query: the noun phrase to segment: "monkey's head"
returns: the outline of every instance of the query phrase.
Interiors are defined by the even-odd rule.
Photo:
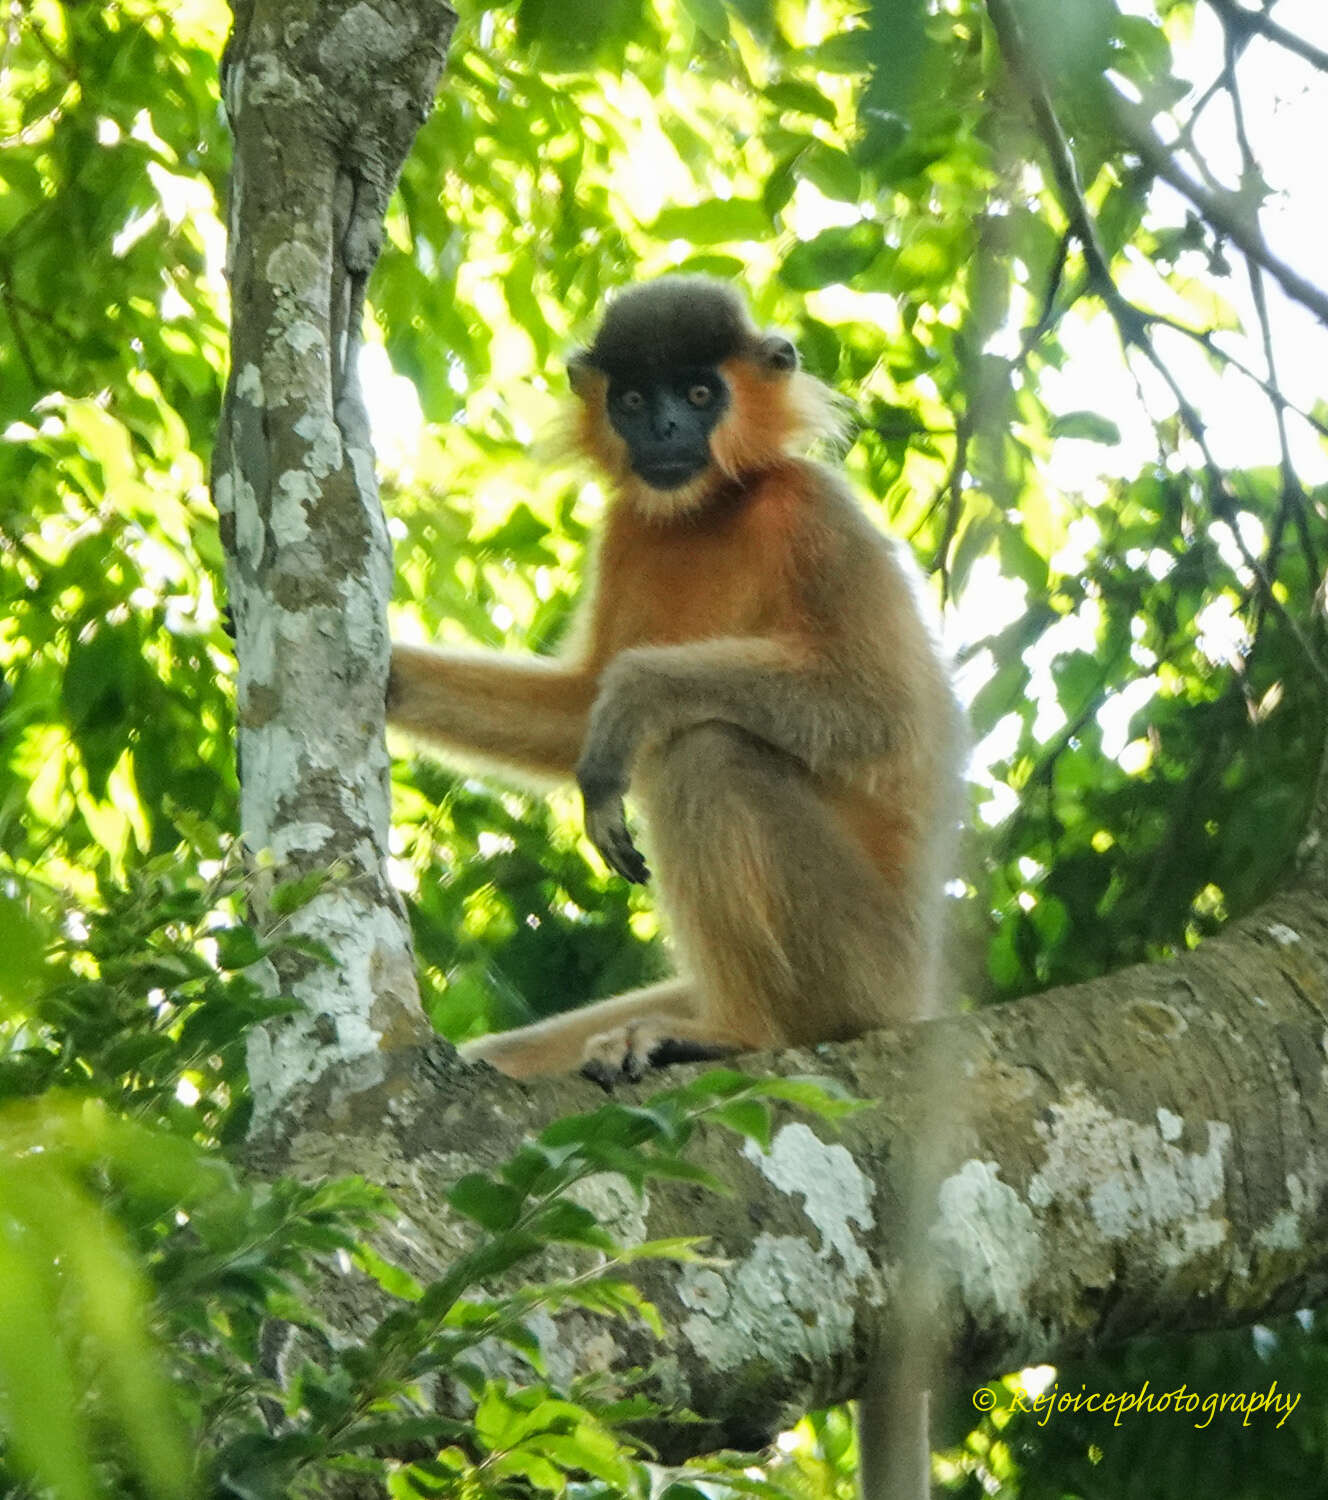
[[[757,331],[740,296],[723,284],[703,277],[669,277],[622,292],[610,304],[593,342],[570,360],[571,384],[582,406],[575,445],[599,463],[620,486],[658,512],[675,513],[698,506],[724,482],[741,479],[777,463],[795,443],[835,428],[832,399],[820,384],[799,371],[796,351],[786,336]]]

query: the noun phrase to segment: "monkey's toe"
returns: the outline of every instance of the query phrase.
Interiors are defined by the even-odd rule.
[[[656,1040],[653,1034],[637,1022],[591,1038],[585,1047],[582,1074],[609,1091],[619,1082],[639,1083],[650,1069]]]
[[[612,1093],[621,1074],[601,1059],[591,1059],[584,1062],[580,1070],[581,1076],[594,1083],[607,1093]]]

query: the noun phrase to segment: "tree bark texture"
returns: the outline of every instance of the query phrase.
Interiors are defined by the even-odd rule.
[[[316,871],[333,871],[317,895],[290,918],[289,930],[325,943],[336,963],[292,953],[275,960],[271,983],[300,1002],[301,1010],[258,1031],[249,1053],[257,1119],[262,1120],[298,1084],[337,1062],[355,1062],[364,1078],[378,1076],[382,1054],[424,1036],[406,917],[386,870],[389,794],[383,711],[389,647],[385,613],[392,583],[392,550],[378,499],[367,419],[354,375],[365,284],[379,251],[385,207],[414,134],[431,107],[455,17],[443,0],[237,0],[233,33],[223,60],[223,93],[235,147],[229,214],[232,363],[218,436],[212,486],[228,560],[229,599],[236,631],[242,832],[254,862],[254,908],[266,926],[274,886]]]

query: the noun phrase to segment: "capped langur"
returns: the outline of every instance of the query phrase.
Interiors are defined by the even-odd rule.
[[[836,429],[832,396],[802,371],[788,339],[756,330],[736,293],[706,278],[668,278],[627,291],[611,302],[594,341],[571,359],[574,446],[604,474],[611,492],[570,646],[557,660],[395,645],[387,706],[392,724],[441,747],[535,779],[576,777],[590,839],[611,868],[630,882],[654,880],[677,954],[678,977],[461,1048],[516,1078],[581,1069],[602,1082],[639,1078],[651,1064],[850,1038],[879,1025],[934,1012],[942,887],[958,812],[963,733],[947,667],[924,614],[911,566],[861,511],[838,472],[799,456],[804,444]],[[860,1405],[863,1490],[870,1500],[909,1500],[927,1494],[926,1352],[916,1331],[878,1370]],[[628,794],[645,817],[649,869],[624,818]]]
[[[590,839],[611,869],[633,883],[653,879],[676,948],[678,977],[462,1048],[516,1078],[583,1069],[601,1081],[639,1078],[650,1064],[851,1038],[876,1026],[933,1012],[942,885],[958,804],[961,723],[946,665],[923,613],[911,567],[865,516],[837,472],[798,455],[801,446],[836,427],[830,392],[802,371],[788,339],[755,329],[740,298],[722,282],[673,276],[626,291],[611,302],[594,341],[570,360],[575,446],[604,473],[611,493],[569,649],[553,659],[394,645],[387,711],[392,724],[441,747],[535,779],[576,777]],[[626,794],[643,812],[650,869],[637,848],[623,813]]]

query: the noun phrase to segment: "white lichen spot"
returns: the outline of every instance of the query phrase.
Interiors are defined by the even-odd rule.
[[[821,1235],[822,1251],[833,1250],[851,1277],[860,1277],[870,1269],[869,1258],[858,1242],[852,1224],[863,1230],[873,1229],[875,1221],[869,1205],[875,1186],[843,1145],[823,1143],[807,1125],[798,1121],[778,1131],[767,1155],[752,1141],[745,1142],[744,1153],[773,1185],[786,1194],[802,1196],[804,1212]]]
[[[279,476],[272,499],[270,525],[274,540],[281,546],[292,546],[307,539],[310,534],[306,506],[316,503],[320,494],[317,483],[306,470],[287,470]]]
[[[249,1069],[255,1104],[255,1119],[261,1124],[298,1085],[317,1079],[338,1063],[353,1063],[356,1088],[370,1087],[383,1077],[380,1037],[370,1019],[381,971],[405,955],[407,939],[403,920],[393,911],[375,906],[371,894],[361,894],[348,884],[332,884],[291,915],[289,930],[325,943],[336,963],[314,966],[291,988],[303,1008],[300,1014],[257,1028],[250,1034]],[[246,761],[245,787],[250,784],[250,767]]]
[[[678,1297],[688,1313],[680,1330],[713,1369],[732,1369],[755,1357],[778,1360],[817,1359],[842,1355],[852,1341],[852,1300],[845,1295],[845,1272],[856,1279],[871,1275],[871,1261],[858,1242],[854,1226],[865,1231],[875,1226],[869,1203],[875,1188],[844,1146],[824,1144],[807,1125],[798,1122],[779,1130],[768,1153],[748,1142],[744,1153],[778,1190],[802,1198],[804,1213],[819,1234],[819,1245],[798,1237],[760,1234],[746,1259],[719,1270],[712,1266],[685,1265],[678,1280]]]
[[[941,1292],[948,1286],[957,1287],[965,1308],[979,1326],[1020,1329],[1027,1320],[1026,1294],[1042,1273],[1042,1247],[1034,1214],[1012,1186],[999,1180],[999,1163],[971,1159],[940,1185],[936,1217],[926,1237],[931,1260],[926,1270]]]
[[[730,1301],[729,1289],[724,1279],[716,1270],[689,1266],[680,1280],[678,1291],[679,1299],[683,1306],[711,1318],[721,1318],[728,1312]]]
[[[235,547],[241,562],[251,568],[256,568],[262,558],[265,547],[265,530],[253,486],[236,472],[233,478],[232,498],[234,503],[235,529]]]
[[[599,1223],[620,1242],[632,1244],[640,1243],[647,1238],[648,1197],[636,1193],[629,1180],[621,1174],[605,1172],[585,1179],[571,1188],[568,1196],[594,1214]]]
[[[254,689],[268,687],[272,684],[276,672],[275,623],[271,610],[260,609],[246,611],[247,629],[245,645],[238,662],[237,683],[242,714],[249,708],[249,696]]]
[[[386,601],[370,583],[362,578],[351,576],[345,579],[342,586],[344,605],[344,626],[349,649],[360,656],[370,656],[381,643]]]
[[[361,446],[351,445],[346,448],[346,456],[351,465],[358,491],[365,496],[374,496],[377,492],[373,450]]]
[[[316,502],[320,496],[318,486],[310,474],[302,470],[288,470],[279,475],[272,498],[270,526],[274,541],[281,546],[292,546],[307,539],[310,534],[306,506]]]
[[[1288,1203],[1276,1213],[1270,1221],[1256,1232],[1254,1238],[1256,1246],[1269,1250],[1301,1251],[1306,1243],[1305,1224],[1313,1221],[1324,1186],[1322,1166],[1317,1153],[1311,1152],[1305,1162],[1305,1175],[1294,1171],[1287,1172],[1285,1180]]]
[[[682,1320],[680,1331],[707,1365],[719,1371],[734,1369],[755,1358],[779,1364],[805,1360],[814,1363],[844,1355],[852,1344],[853,1305],[844,1296],[842,1274],[826,1255],[798,1237],[761,1234],[748,1257],[726,1272],[727,1298],[713,1286],[714,1270],[693,1265],[681,1268],[677,1295],[692,1312]]]
[[[286,609],[276,606],[270,610],[274,617],[280,650],[284,653],[283,664],[288,673],[293,663],[298,668],[297,676],[304,678],[306,684],[312,679],[324,679],[326,662],[314,654],[319,633],[318,611],[311,609]],[[315,739],[310,749],[311,763],[324,770],[336,766],[340,760],[324,754],[321,760],[315,758],[320,747],[325,745],[329,736],[326,732]],[[327,726],[329,733],[334,731],[334,726]]]
[[[325,339],[323,331],[310,320],[297,318],[292,320],[286,327],[282,336],[285,342],[297,355],[304,356],[315,350],[325,352]]]
[[[246,362],[236,376],[235,391],[239,398],[256,406],[262,406],[264,402],[264,390],[260,371],[257,365],[251,362]]]
[[[284,56],[280,57],[270,52],[250,54],[243,97],[245,106],[257,108],[266,105],[293,106],[309,102],[307,97],[309,92],[299,74],[289,66]]]
[[[1277,1212],[1271,1221],[1257,1230],[1254,1236],[1254,1243],[1260,1249],[1272,1251],[1300,1251],[1304,1246],[1304,1238],[1300,1217],[1293,1209],[1284,1207]]]
[[[1225,1221],[1206,1216],[1179,1225],[1178,1241],[1165,1247],[1162,1257],[1163,1264],[1171,1269],[1179,1268],[1199,1254],[1220,1249],[1228,1237],[1228,1226]]]
[[[323,849],[334,837],[334,831],[328,824],[314,820],[287,823],[274,833],[270,845],[274,858],[279,865],[295,852],[315,853]]]
[[[235,119],[243,101],[247,75],[247,66],[242,57],[237,56],[229,66],[222,70],[223,90],[223,97],[230,118]]]
[[[1289,927],[1279,922],[1273,922],[1268,925],[1267,930],[1268,934],[1281,946],[1289,946],[1300,942],[1301,938],[1299,934]]]
[[[1184,1124],[1183,1118],[1173,1113],[1164,1107],[1159,1107],[1156,1112],[1159,1130],[1164,1140],[1170,1142],[1178,1140],[1182,1136]]]
[[[277,291],[288,293],[316,305],[318,300],[317,288],[321,285],[324,273],[322,259],[311,247],[296,240],[290,240],[277,247],[268,257],[265,266],[267,279]]]
[[[319,413],[311,411],[301,416],[294,424],[294,432],[309,444],[307,464],[310,471],[316,478],[323,479],[340,467],[342,460],[342,444],[340,432],[334,421]]]
[[[241,804],[242,824],[247,842],[254,848],[264,847],[269,843],[268,826],[272,808],[282,801],[296,796],[307,783],[307,766],[304,754],[304,744],[282,723],[274,721],[246,729],[243,741],[244,775],[241,785]]]
[[[224,516],[230,515],[234,508],[234,481],[231,472],[225,472],[216,476],[213,485],[213,500],[219,515]]]
[[[1063,1203],[1072,1215],[1085,1210],[1105,1241],[1153,1240],[1163,1267],[1174,1270],[1202,1250],[1218,1248],[1230,1230],[1223,1215],[1206,1212],[1221,1203],[1225,1186],[1225,1163],[1232,1136],[1229,1124],[1208,1120],[1206,1150],[1190,1153],[1164,1139],[1160,1131],[1133,1119],[1112,1114],[1081,1088],[1074,1088],[1050,1112],[1050,1122],[1036,1126],[1047,1150],[1044,1165],[1029,1182],[1028,1201],[1035,1209]]]

